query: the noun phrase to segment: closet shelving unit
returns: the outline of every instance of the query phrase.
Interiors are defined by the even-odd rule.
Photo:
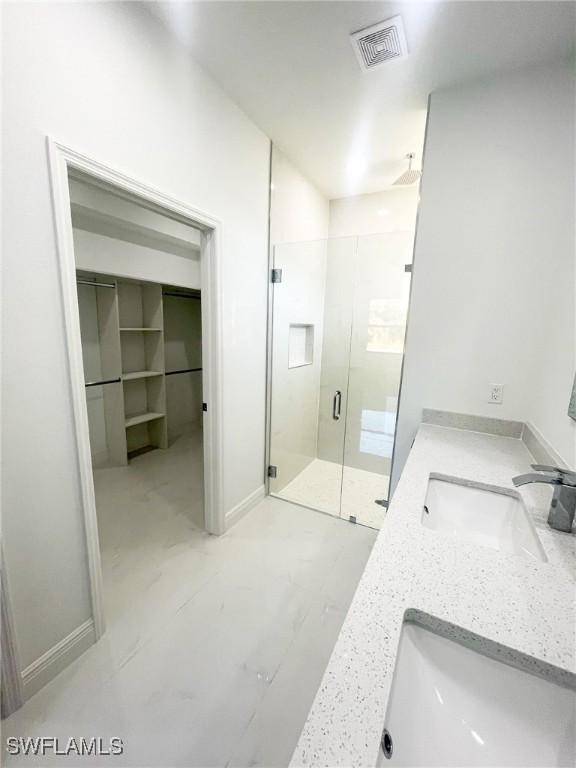
[[[111,464],[126,464],[130,457],[150,448],[168,448],[167,432],[162,285],[118,279],[83,273],[77,276],[79,295],[86,301],[97,301],[98,335],[97,353],[84,353],[86,386],[101,387],[108,458]],[[87,360],[94,361],[99,357],[98,369],[101,385],[93,379],[92,370],[87,370]],[[95,291],[95,297],[86,295],[86,291]]]
[[[118,281],[117,285],[118,297],[119,329],[130,328],[130,332],[120,330],[122,371],[121,376],[124,388],[125,424],[128,455],[148,447],[167,448],[165,374],[162,296],[161,285],[134,282]]]

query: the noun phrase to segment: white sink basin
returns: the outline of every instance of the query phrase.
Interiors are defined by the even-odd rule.
[[[521,500],[514,491],[500,490],[488,490],[430,477],[422,518],[422,524],[431,529],[460,538],[465,541],[497,549],[507,554],[518,555],[543,561],[547,559],[532,522]]]
[[[384,726],[392,741],[392,755],[388,760],[381,748],[378,762],[379,766],[444,766],[499,766],[539,766],[573,766],[576,758],[576,692],[570,689],[488,657],[413,623],[404,623]]]

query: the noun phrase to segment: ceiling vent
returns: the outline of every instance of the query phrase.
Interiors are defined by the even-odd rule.
[[[405,58],[408,53],[403,24],[401,16],[397,16],[361,30],[351,35],[351,42],[361,67],[365,71],[370,71],[379,67],[391,60]]]

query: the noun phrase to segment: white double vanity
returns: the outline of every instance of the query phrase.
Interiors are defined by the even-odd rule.
[[[575,586],[576,536],[552,530],[546,523],[551,490],[531,484],[515,490],[511,478],[527,471],[534,460],[543,461],[543,448],[528,427],[511,421],[477,420],[429,412],[421,425],[380,534],[367,565],[292,759],[293,766],[574,766],[576,752]]]

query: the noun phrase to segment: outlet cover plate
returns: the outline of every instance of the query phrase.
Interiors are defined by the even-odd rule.
[[[493,404],[502,404],[503,400],[504,386],[503,384],[489,384],[488,403]]]

